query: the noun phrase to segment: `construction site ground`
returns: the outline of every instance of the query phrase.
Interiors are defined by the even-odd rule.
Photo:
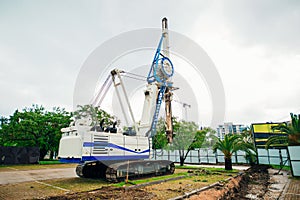
[[[0,167],[0,199],[100,199],[167,199],[179,197],[194,199],[202,199],[201,195],[205,194],[206,199],[218,199],[216,195],[221,193],[224,188],[231,188],[227,185],[233,185],[238,179],[237,171],[231,173],[217,170],[209,172],[206,170],[200,170],[176,169],[176,173],[180,179],[162,182],[158,181],[156,184],[138,187],[138,184],[117,185],[107,183],[103,180],[78,178],[75,173],[75,165],[48,165],[8,166]],[[288,172],[284,171],[277,175],[278,170],[269,169],[267,175],[255,174],[249,176],[253,179],[247,181],[253,185],[246,188],[250,191],[253,190],[253,194],[249,193],[246,199],[300,199],[300,179],[295,178],[291,178]],[[212,188],[192,194],[192,192],[213,184],[218,183]],[[237,167],[241,171],[247,168],[246,166]],[[224,166],[208,166],[221,168]],[[262,190],[261,194],[257,191]],[[186,176],[188,170],[190,173]]]

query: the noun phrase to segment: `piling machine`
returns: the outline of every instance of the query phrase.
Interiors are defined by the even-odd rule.
[[[99,93],[95,96],[92,102],[98,106],[102,101],[110,86],[113,85],[125,117],[126,113],[125,104],[129,111],[133,124],[127,131],[121,131],[114,125],[112,128],[104,127],[102,122],[92,126],[91,119],[87,118],[75,120],[69,127],[62,129],[63,134],[60,142],[58,158],[63,162],[72,162],[81,161],[76,168],[77,175],[81,177],[98,178],[103,178],[111,182],[117,182],[123,180],[127,177],[133,178],[144,176],[154,176],[174,173],[175,167],[173,161],[163,160],[151,160],[152,140],[156,133],[156,127],[158,120],[161,104],[165,102],[165,114],[166,136],[169,143],[172,143],[173,134],[172,119],[172,109],[171,104],[172,98],[173,84],[171,79],[174,73],[174,68],[169,56],[169,44],[168,27],[167,18],[162,18],[162,34],[157,48],[146,80],[147,84],[144,93],[145,97],[141,119],[139,122],[135,122],[134,117],[122,78],[126,72],[121,70],[113,69],[102,86]],[[126,98],[122,101],[120,97],[120,90]]]

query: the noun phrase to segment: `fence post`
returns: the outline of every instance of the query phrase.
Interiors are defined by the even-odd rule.
[[[207,154],[206,158],[207,156],[207,163],[209,163],[208,154],[208,149],[206,147],[206,153],[207,151],[206,156]]]
[[[259,163],[259,153],[258,148],[256,148],[257,152],[256,159],[258,165]],[[248,163],[248,160],[247,161]]]
[[[282,155],[281,149],[279,149],[279,153],[280,161],[280,166],[281,168],[283,164]]]
[[[270,158],[269,149],[267,149],[268,161],[270,166]]]

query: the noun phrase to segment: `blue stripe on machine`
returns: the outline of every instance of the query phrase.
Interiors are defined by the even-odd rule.
[[[107,142],[84,142],[83,145],[83,147],[89,147],[100,146],[107,147],[109,143]]]
[[[62,163],[80,163],[81,159],[82,158],[61,158],[58,160]]]
[[[94,143],[92,142],[84,142],[83,145],[83,147],[93,147],[94,145]]]
[[[128,156],[84,156],[82,157],[82,161],[86,161],[101,160],[136,160],[143,159],[147,159],[150,157],[147,155],[130,155]]]
[[[124,147],[114,144],[110,143],[106,143],[108,144],[107,147],[109,147],[119,149],[125,151],[127,151],[133,153],[141,154],[145,153],[150,152],[150,149],[147,149],[141,152],[138,152]],[[97,145],[97,143],[89,142],[84,142],[83,145],[83,147],[93,147]]]
[[[150,149],[145,150],[141,152],[134,151],[130,149],[120,146],[110,143],[109,143],[108,147],[114,148],[126,151],[133,153],[141,154],[145,153],[150,152]]]

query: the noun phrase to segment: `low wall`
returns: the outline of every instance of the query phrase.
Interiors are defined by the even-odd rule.
[[[0,164],[31,164],[38,163],[39,159],[39,155],[40,155],[38,147],[2,147],[1,145],[0,150]]]

